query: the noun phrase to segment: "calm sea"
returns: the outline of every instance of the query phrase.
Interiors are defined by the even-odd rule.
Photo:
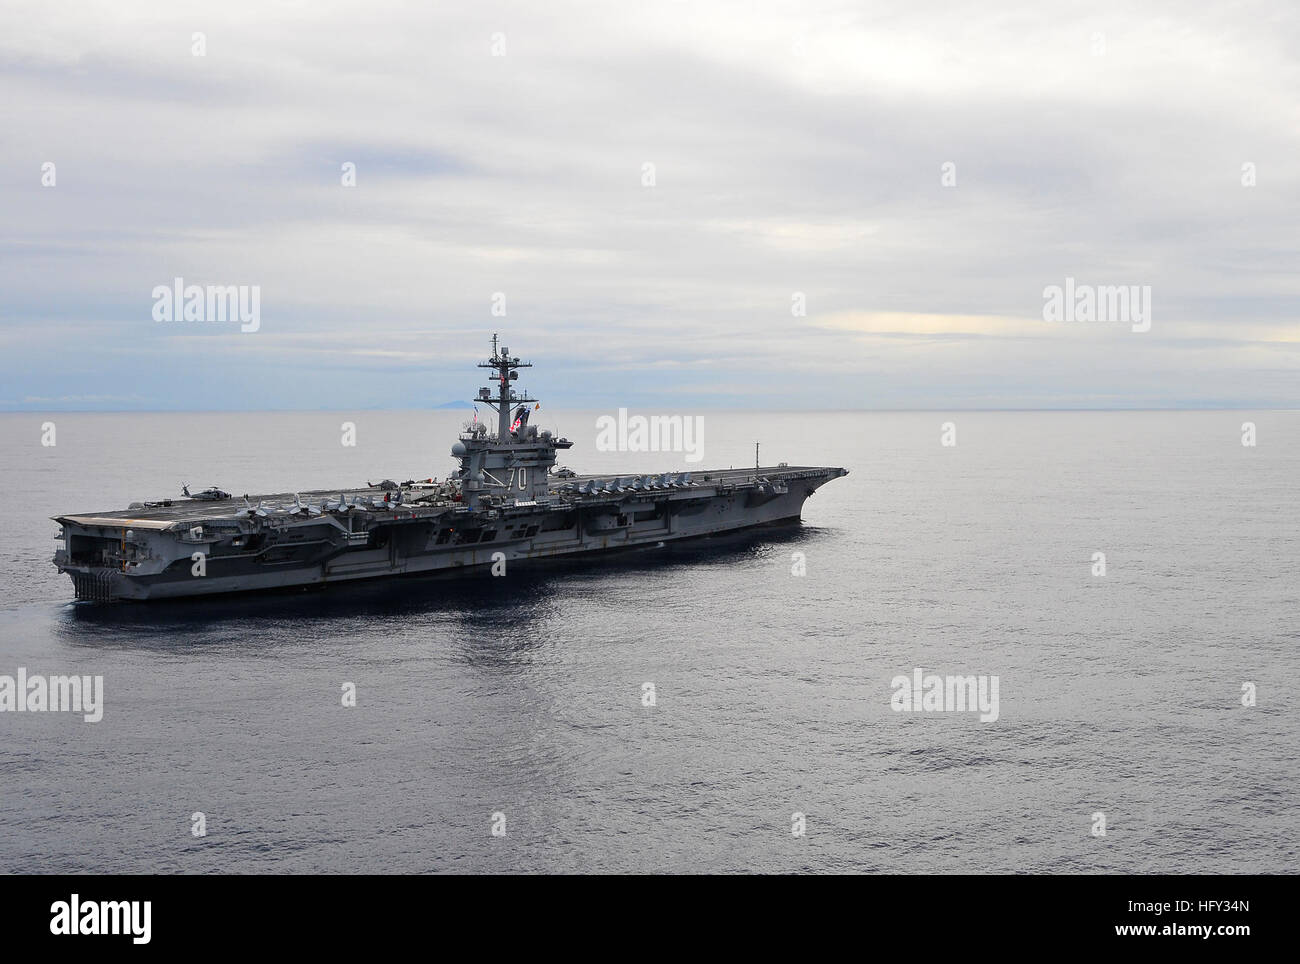
[[[413,582],[199,604],[100,608],[71,604],[72,584],[51,566],[57,513],[115,508],[214,483],[235,493],[354,486],[371,479],[446,476],[460,413],[0,415],[0,673],[103,675],[105,715],[93,725],[72,714],[0,712],[0,870],[51,872],[887,871],[891,872],[1294,872],[1299,838],[1300,413],[706,413],[703,463],[674,454],[595,452],[595,413],[541,412],[539,421],[576,441],[568,462],[579,471],[677,470],[752,464],[755,439],[766,463],[843,465],[852,471],[808,500],[802,526],[716,546],[452,584]],[[915,671],[999,678],[998,720],[965,712],[895,713],[891,680]],[[342,421],[356,422],[357,446],[340,445]],[[945,421],[955,422],[956,446],[940,444]],[[42,446],[42,422],[54,422],[56,445]],[[1256,424],[1257,445],[1241,445],[1245,421]],[[342,706],[343,684],[356,685],[356,707]],[[203,813],[207,836],[192,835],[194,813]]]

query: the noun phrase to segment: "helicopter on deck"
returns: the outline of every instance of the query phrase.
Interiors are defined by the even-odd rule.
[[[232,498],[231,494],[214,486],[193,494],[189,491],[187,482],[182,488],[182,494],[187,497],[199,501],[217,501],[226,500]]]

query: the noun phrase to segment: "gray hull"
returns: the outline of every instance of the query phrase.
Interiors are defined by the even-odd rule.
[[[73,579],[77,598],[102,602],[152,600],[316,586],[420,574],[489,577],[509,573],[511,563],[575,557],[711,536],[800,518],[804,501],[824,483],[847,473],[839,467],[778,467],[704,472],[688,483],[624,486],[584,494],[574,491],[591,477],[577,477],[539,498],[471,508],[451,502],[410,502],[383,508],[384,490],[361,489],[369,507],[256,514],[229,503],[184,502],[143,510],[60,517],[66,543],[53,561]],[[286,499],[281,495],[255,497],[258,502]],[[328,492],[305,493],[307,501]]]

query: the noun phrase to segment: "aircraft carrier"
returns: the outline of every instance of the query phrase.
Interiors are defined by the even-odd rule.
[[[216,487],[183,498],[134,503],[125,510],[56,516],[61,528],[54,564],[72,578],[76,599],[98,602],[139,601],[315,586],[416,574],[502,573],[512,563],[645,547],[800,519],[803,503],[823,484],[848,473],[844,468],[785,465],[644,475],[579,475],[556,467],[557,453],[573,443],[528,423],[535,400],[513,390],[520,370],[532,367],[498,345],[494,335],[492,357],[477,366],[492,371],[495,388],[482,387],[474,401],[495,410],[495,432],[478,420],[466,424],[450,451],[460,467],[447,477],[303,492],[236,497]]]

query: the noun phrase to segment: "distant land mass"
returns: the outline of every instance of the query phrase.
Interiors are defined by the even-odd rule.
[[[459,401],[451,401],[435,406],[434,409],[470,409],[474,407],[472,403],[457,400]]]

